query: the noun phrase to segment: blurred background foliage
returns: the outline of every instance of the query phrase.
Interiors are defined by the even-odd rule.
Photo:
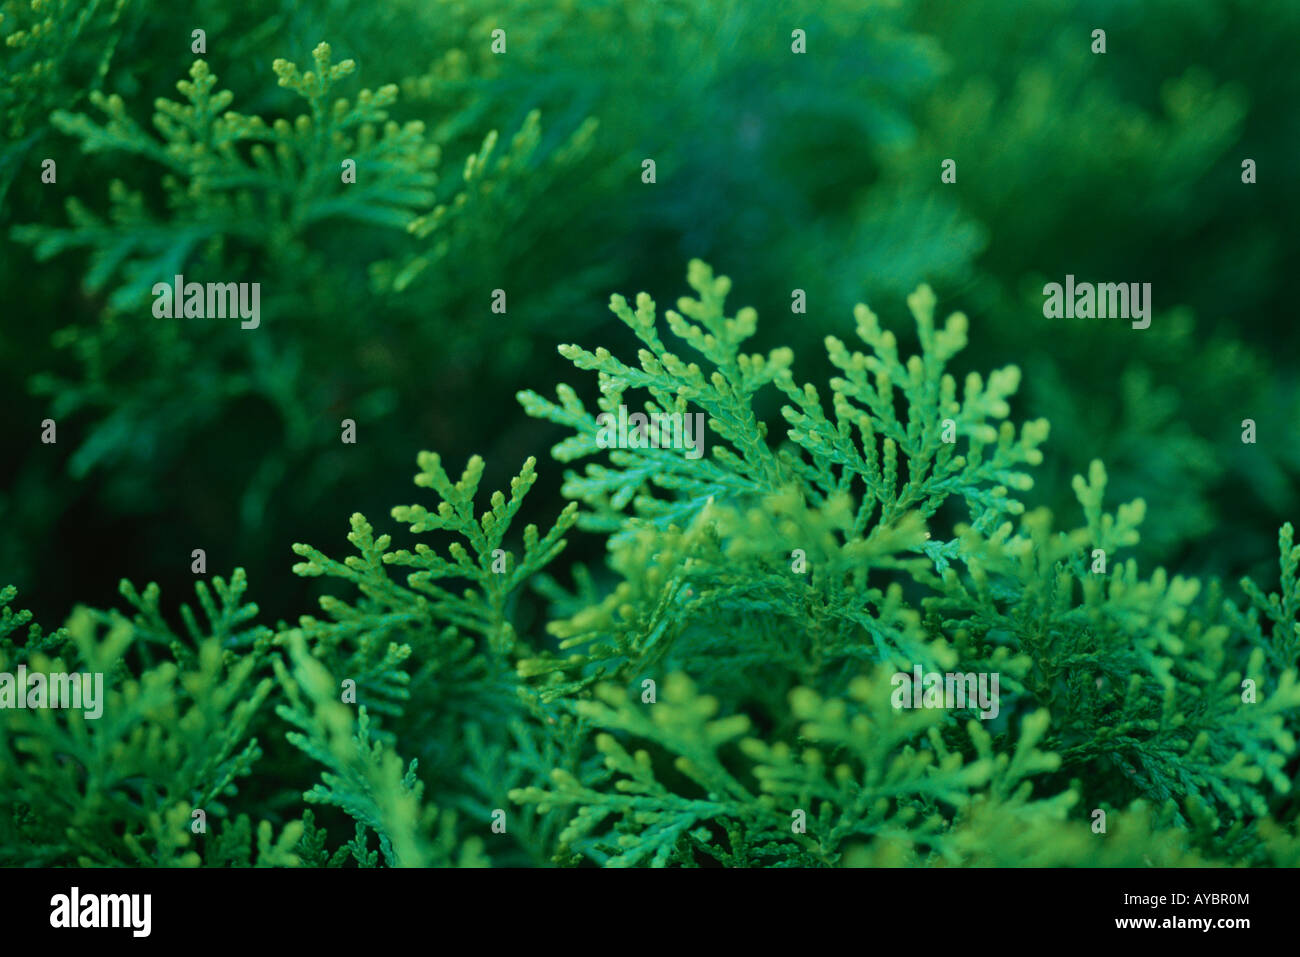
[[[0,576],[44,622],[62,621],[77,601],[108,605],[122,576],[187,591],[192,548],[204,548],[213,570],[243,564],[271,621],[310,608],[310,583],[289,574],[291,541],[341,541],[340,515],[380,513],[405,495],[414,452],[437,448],[452,463],[481,452],[497,488],[528,454],[543,462],[528,508],[552,516],[561,477],[546,455],[560,431],[523,416],[514,393],[561,379],[558,342],[627,347],[630,338],[605,309],[611,292],[675,295],[686,259],[707,258],[764,316],[756,346],[792,345],[801,365],[822,362],[821,338],[848,332],[853,303],[866,300],[894,321],[902,295],[923,280],[971,319],[969,370],[1019,363],[1026,375],[1015,416],[1049,418],[1053,432],[1032,500],[1074,515],[1069,476],[1102,458],[1117,501],[1142,496],[1150,506],[1138,560],[1193,574],[1269,576],[1278,523],[1296,516],[1300,396],[1286,263],[1296,256],[1299,193],[1285,177],[1300,149],[1299,7],[1288,0],[925,2],[714,0],[506,0],[502,2],[203,0],[188,4],[0,0],[0,383]],[[392,103],[349,143],[298,129],[270,167],[256,163],[254,138],[234,142],[222,167],[199,134],[154,128],[159,99],[189,102],[177,88],[201,58],[240,116],[295,122],[312,104],[277,82],[278,57],[308,70],[322,40],[336,63],[356,61],[321,103],[394,86]],[[190,280],[262,283],[262,327],[244,332],[234,320],[155,320],[148,289],[175,266]],[[1118,320],[1045,320],[1041,287],[1070,273],[1082,281],[1152,282],[1155,316],[1145,332]],[[356,187],[339,183],[339,161],[363,150]],[[40,444],[40,422],[57,419],[58,445]],[[807,315],[789,313],[792,289],[807,290]],[[1258,422],[1258,445],[1240,442],[1242,418]],[[339,442],[342,419],[357,421],[357,445]],[[1092,29],[1107,30],[1107,54],[1090,53]],[[41,184],[42,159],[57,160],[57,184]],[[1258,185],[1241,184],[1244,158],[1258,163]],[[807,54],[791,54],[792,29],[807,31]],[[957,161],[957,183],[939,182],[945,158]],[[507,291],[506,314],[490,311],[493,289]],[[191,52],[192,30],[206,30],[206,54]],[[656,160],[657,183],[641,182],[645,158]],[[494,29],[506,30],[506,53],[491,52]]]

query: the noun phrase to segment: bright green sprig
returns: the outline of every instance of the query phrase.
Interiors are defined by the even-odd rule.
[[[72,199],[68,208],[73,227],[26,226],[15,230],[16,239],[34,244],[39,258],[46,259],[73,247],[93,250],[86,286],[94,291],[113,285],[109,303],[121,310],[140,303],[155,283],[177,274],[206,244],[239,242],[265,248],[271,257],[288,255],[324,221],[366,223],[402,230],[434,203],[440,149],[426,140],[422,122],[400,124],[388,118],[398,88],[362,89],[354,100],[329,98],[333,87],[356,71],[351,59],[332,65],[329,44],[322,43],[312,52],[317,69],[303,72],[292,62],[278,58],[272,66],[281,84],[307,100],[308,113],[271,120],[230,111],[234,94],[217,88],[217,78],[205,60],[197,60],[177,87],[182,100],[156,99],[151,132],[129,115],[121,96],[91,93],[91,104],[105,117],[99,122],[84,114],[57,111],[52,120],[58,129],[81,140],[85,152],[117,151],[137,156],[163,168],[168,214],[164,220],[147,209],[142,194],[115,180],[110,186],[111,211],[107,222]],[[341,172],[345,160],[356,162],[356,182],[344,183]]]
[[[229,585],[213,580],[225,608],[203,629],[187,614],[188,636],[170,628],[158,612],[158,588],[150,584],[140,597],[127,582],[121,590],[138,605],[135,617],[80,607],[71,616],[56,648],[29,644],[21,660],[31,672],[102,674],[102,696],[95,704],[96,718],[83,698],[83,709],[6,709],[0,712],[0,850],[9,864],[56,866],[194,866],[208,859],[213,849],[194,839],[195,811],[202,811],[215,833],[238,826],[227,806],[262,753],[252,728],[273,688],[271,678],[257,676],[266,663],[264,642],[236,653],[223,648],[232,633],[231,622],[242,623],[243,575],[237,569]],[[257,826],[265,861],[289,865],[297,836],[291,825],[273,845],[265,821]],[[0,648],[0,672],[9,672],[15,663],[7,648]]]

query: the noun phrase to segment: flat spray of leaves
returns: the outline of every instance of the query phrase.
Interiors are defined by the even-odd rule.
[[[147,207],[142,193],[116,179],[110,186],[112,209],[108,221],[100,220],[74,199],[67,201],[72,228],[33,226],[16,230],[16,239],[35,243],[39,258],[48,258],[69,248],[84,247],[93,250],[85,285],[94,292],[113,284],[110,305],[124,309],[139,302],[155,282],[181,273],[192,255],[207,244],[246,243],[273,257],[302,256],[301,242],[317,224],[330,220],[404,228],[433,205],[439,149],[425,139],[423,125],[416,121],[401,125],[388,119],[388,108],[396,101],[396,85],[361,90],[353,101],[332,97],[332,87],[355,71],[353,60],[332,63],[330,45],[322,43],[313,50],[314,69],[303,71],[294,63],[280,58],[272,65],[280,85],[300,95],[307,109],[295,118],[267,121],[230,110],[234,94],[217,87],[217,77],[205,60],[195,60],[187,79],[176,83],[183,100],[156,99],[151,133],[127,114],[121,97],[94,92],[90,102],[105,118],[99,123],[87,115],[57,111],[52,119],[57,129],[80,139],[86,152],[120,151],[161,166],[168,211],[167,228]],[[353,159],[365,172],[352,186],[343,184],[339,169],[343,158]]]
[[[1279,861],[1291,854],[1267,824],[1246,835],[1250,819],[1284,806],[1300,693],[1286,642],[1295,622],[1286,598],[1250,591],[1257,610],[1234,619],[1216,588],[1158,570],[1146,581],[1122,551],[1137,544],[1146,506],[1139,500],[1104,513],[1105,470],[1098,461],[1074,483],[1087,526],[1053,533],[1050,515],[1022,503],[1049,429],[1041,419],[1017,428],[1007,420],[1019,370],[967,375],[960,394],[947,365],[966,343],[967,320],[959,313],[936,325],[933,294],[923,286],[908,299],[922,352],[903,360],[894,336],[865,305],[854,312],[865,355],[828,336],[827,352],[837,370],[828,410],[815,386],[795,384],[789,350],[745,356],[739,345],[756,330],[753,310],[725,311],[729,282],[695,261],[687,278],[697,295],[666,314],[668,328],[713,368],[686,361],[664,346],[650,297],[610,305],[645,345],[633,367],[602,349],[560,348],[577,366],[598,371],[598,411],[613,413],[643,388],[646,412],[706,411],[714,447],[706,462],[663,448],[600,449],[598,419],[567,385],[554,402],[523,392],[525,409],[575,430],[553,453],[564,462],[603,453],[607,461],[567,475],[565,494],[586,504],[579,525],[610,534],[608,564],[616,583],[602,595],[584,571],[572,595],[547,578],[541,588],[566,615],[548,626],[569,656],[546,654],[520,662],[520,674],[602,731],[594,742],[606,769],[583,777],[557,769],[546,786],[515,790],[521,802],[577,809],[562,848],[607,863],[834,863],[853,845],[852,860],[916,863],[1002,859],[983,838],[1010,820],[1061,842],[1062,858],[1128,859],[1092,846],[1085,809],[1123,807],[1131,833],[1163,834],[1170,862],[1196,859],[1186,833],[1196,834],[1204,853]],[[1001,715],[986,724],[969,707],[955,711],[901,711],[889,705],[889,674],[925,669],[1001,675]],[[784,394],[788,443],[773,447],[753,402],[769,384]],[[871,780],[915,778],[916,799],[873,799]],[[653,704],[638,697],[643,678],[679,672]],[[865,708],[851,735],[815,721],[822,707],[837,720]],[[825,733],[840,747],[832,756],[805,749]],[[746,739],[753,711],[774,740]],[[1243,675],[1260,687],[1259,700],[1246,704],[1240,694]],[[977,760],[994,757],[1014,773],[1002,780]],[[1267,640],[1256,623],[1261,611],[1281,624]],[[772,804],[775,782],[805,782]],[[806,812],[807,832],[792,831],[789,814]],[[1109,574],[1094,570],[1097,549],[1109,556]]]
[[[1167,865],[1300,863],[1288,764],[1296,753],[1300,691],[1295,668],[1300,550],[1282,527],[1279,592],[1242,582],[1248,605],[1225,600],[1220,583],[1140,570],[1131,556],[1149,508],[1140,498],[1107,512],[1102,463],[1073,480],[1083,525],[1059,530],[1050,512],[1024,504],[1048,425],[1008,421],[1020,375],[1014,366],[959,381],[949,367],[967,341],[964,315],[934,321],[935,296],[924,286],[908,298],[920,353],[903,359],[898,339],[866,305],[854,311],[861,353],[828,336],[829,392],[796,381],[791,350],[741,351],[758,326],[753,309],[727,314],[728,280],[695,261],[687,276],[694,293],[665,314],[668,330],[697,357],[689,361],[667,347],[653,300],[612,298],[612,310],[642,341],[635,366],[602,349],[560,348],[578,367],[598,373],[594,410],[563,384],[555,401],[521,392],[525,410],[573,430],[553,451],[561,462],[600,457],[565,476],[566,505],[548,530],[512,527],[537,476],[533,460],[483,507],[476,503],[485,463],[475,456],[455,481],[435,453],[421,453],[416,484],[437,494],[436,504],[399,506],[391,516],[421,541],[402,549],[358,513],[347,537],[357,552],[341,562],[299,543],[297,575],[345,582],[355,595],[321,597],[322,612],[271,632],[254,624],[241,575],[198,594],[208,625],[183,608],[184,640],[160,616],[155,589],[125,591],[135,617],[80,610],[63,630],[44,634],[0,592],[0,662],[68,660],[103,669],[122,685],[111,722],[93,727],[78,715],[5,717],[0,744],[65,742],[0,766],[14,821],[0,848],[36,843],[46,861],[199,863],[183,831],[182,809],[204,800],[226,825],[202,852],[204,862],[253,861],[252,821],[222,804],[259,754],[249,723],[271,695],[290,742],[320,774],[303,799],[351,818],[356,836],[339,846],[309,812],[275,836],[259,825],[257,861],[325,866],[533,864],[632,866]],[[707,415],[707,456],[641,443],[602,449],[597,415],[626,406],[651,413]],[[999,676],[996,714],[971,701],[944,708],[899,706],[898,679],[914,669]],[[39,805],[38,793],[72,793],[91,780],[125,826],[120,845],[108,849],[84,834],[85,801]],[[606,536],[605,567],[573,566],[571,587],[547,573],[574,527]],[[769,432],[767,398],[782,399],[783,440]],[[184,730],[136,735],[164,713]],[[129,645],[145,666],[134,680],[123,657]],[[1090,827],[1097,808],[1111,815],[1105,834]],[[120,740],[109,763],[95,741]],[[143,792],[120,778],[138,768]],[[544,617],[528,587],[551,605]]]

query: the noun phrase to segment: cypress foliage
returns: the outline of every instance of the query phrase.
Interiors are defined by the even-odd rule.
[[[6,407],[0,437],[0,864],[70,866],[1297,866],[1300,550],[1294,539],[1300,398],[1284,262],[1295,255],[1295,79],[1276,74],[1300,37],[1294,3],[1161,0],[1135,8],[1102,0],[770,4],[738,0],[346,3],[0,0],[0,375]],[[1070,274],[1085,282],[1150,282],[1155,294],[1149,329],[1115,318],[1047,318],[1042,289]],[[157,310],[157,285],[185,281],[260,289],[259,322]],[[80,707],[49,707],[57,675],[74,676]]]

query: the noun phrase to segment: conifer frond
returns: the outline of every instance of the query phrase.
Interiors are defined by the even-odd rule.
[[[741,447],[717,444],[710,462],[694,461],[671,449],[627,447],[606,451],[610,465],[569,474],[564,493],[590,507],[588,526],[610,532],[608,566],[616,582],[597,603],[591,593],[580,607],[551,581],[544,588],[576,611],[549,623],[560,650],[520,661],[519,672],[548,701],[566,701],[587,718],[586,690],[604,678],[628,689],[646,677],[686,668],[730,708],[780,716],[783,697],[808,688],[843,698],[872,665],[1000,675],[1003,712],[988,726],[1000,749],[1029,721],[1053,758],[1044,782],[1064,795],[1077,774],[1125,806],[1137,800],[1162,809],[1163,828],[1189,829],[1192,820],[1216,821],[1199,839],[1210,855],[1266,854],[1263,833],[1248,824],[1286,796],[1300,695],[1292,659],[1265,670],[1266,653],[1278,643],[1261,635],[1255,611],[1234,630],[1215,588],[1159,569],[1144,579],[1126,552],[1138,546],[1146,505],[1140,498],[1109,513],[1102,506],[1108,475],[1099,461],[1074,481],[1084,527],[1057,532],[1046,510],[1026,511],[1021,501],[1048,430],[1041,419],[1016,430],[1005,418],[1020,375],[1012,366],[983,379],[970,374],[961,402],[947,364],[965,344],[965,318],[958,314],[936,329],[933,294],[922,288],[908,301],[919,331],[921,354],[903,361],[894,338],[864,306],[857,310],[858,333],[873,353],[852,354],[832,336],[827,350],[842,375],[832,381],[834,419],[825,412],[813,386],[795,386],[786,354],[740,358],[738,346],[754,329],[750,312],[725,319],[725,284],[697,263],[690,279],[701,300],[681,303],[700,328],[671,313],[668,324],[718,368],[711,378],[669,353],[657,336],[653,303],[643,294],[634,313],[616,297],[613,308],[646,344],[638,370],[605,352],[564,347],[566,357],[601,374],[600,411],[611,413],[638,387],[651,392],[647,410],[686,411],[689,400],[705,407],[723,439],[747,427],[752,440]],[[570,387],[561,385],[557,404],[525,392],[520,398],[529,413],[566,425],[577,433],[554,448],[562,462],[599,453],[599,424]],[[760,423],[743,426],[753,394],[769,383],[784,392],[792,445],[768,450]],[[1287,636],[1295,624],[1289,585],[1282,598],[1253,597]],[[689,821],[675,817],[653,859],[664,864],[686,846]],[[964,502],[971,521],[945,527],[949,497]],[[1283,530],[1284,580],[1294,584],[1295,560]],[[596,843],[583,852],[613,859],[611,845]],[[950,742],[957,714],[936,724]]]
[[[511,792],[516,801],[576,808],[576,817],[558,839],[607,866],[666,865],[677,856],[711,858],[724,865],[826,866],[839,864],[845,844],[859,838],[904,838],[932,852],[943,853],[948,821],[983,793],[990,800],[1023,799],[1022,781],[1059,766],[1059,759],[1034,747],[1049,723],[1045,712],[1029,720],[1013,753],[994,754],[990,736],[973,720],[967,729],[975,755],[969,759],[943,742],[938,730],[946,721],[935,712],[915,711],[901,719],[889,704],[888,679],[879,673],[854,681],[847,700],[823,699],[809,688],[796,688],[788,697],[793,716],[801,723],[795,740],[770,742],[746,735],[752,724],[743,714],[717,718],[718,700],[700,693],[686,676],[675,673],[664,682],[662,698],[652,704],[636,703],[618,686],[601,685],[594,701],[578,701],[574,709],[600,731],[595,743],[611,776],[603,785],[590,786],[564,770],[552,772],[550,786]],[[690,783],[667,788],[660,780],[670,766]],[[627,750],[633,739],[655,748]],[[1073,794],[1049,804],[1073,804]]]
[[[1244,612],[1235,605],[1229,605],[1229,613],[1235,625],[1250,637],[1252,645],[1264,651],[1272,668],[1283,669],[1300,666],[1300,546],[1294,545],[1294,528],[1288,521],[1279,529],[1280,571],[1280,591],[1266,594],[1251,578],[1243,578],[1240,584],[1250,602]],[[1260,616],[1268,620],[1269,628],[1266,634]]]
[[[0,247],[0,421],[0,586],[0,626],[0,864],[109,867],[706,866],[1300,867],[1300,547],[1294,539],[1300,382],[1284,362],[1300,341],[1285,317],[1300,195],[1277,170],[1300,135],[1287,59],[1300,41],[1300,4],[1271,2],[1267,28],[1224,46],[1224,0],[1161,2],[1159,31],[1144,4],[1095,4],[822,0],[788,16],[753,0],[457,0],[453,2],[0,0]],[[420,433],[445,451],[418,455],[419,500],[372,524],[367,515]],[[73,604],[123,555],[165,586],[121,584],[115,609]],[[196,581],[210,555],[244,560],[269,619],[250,600],[245,572]],[[347,557],[311,545],[349,513]],[[497,493],[484,460],[525,463]],[[677,287],[679,250],[691,249],[683,298],[654,302]],[[593,376],[586,387],[553,371],[562,362]]]
[[[499,490],[490,496],[490,508],[476,516],[474,499],[484,467],[482,458],[472,457],[458,482],[450,481],[436,453],[422,452],[415,484],[435,491],[441,499],[433,512],[420,504],[394,507],[391,517],[408,525],[414,535],[443,530],[459,537],[449,542],[445,556],[423,541],[413,549],[390,550],[392,535],[374,536],[373,526],[360,514],[353,514],[348,539],[361,553],[338,563],[307,544],[294,544],[293,552],[308,560],[294,565],[295,574],[312,577],[325,575],[353,582],[364,596],[355,607],[331,596],[320,603],[335,621],[328,624],[304,617],[300,628],[314,645],[322,643],[335,649],[358,633],[354,621],[364,620],[368,631],[377,612],[384,626],[380,634],[446,625],[483,637],[490,651],[509,655],[515,647],[515,634],[508,617],[510,597],[522,582],[553,560],[564,548],[563,534],[573,525],[576,505],[567,505],[544,536],[532,523],[522,530],[522,552],[517,558],[505,538],[525,495],[536,480],[533,458],[527,459],[519,475],[511,480],[509,501]],[[406,575],[402,584],[393,579],[386,566],[418,569]],[[457,594],[447,585],[453,582],[468,582],[474,587]]]
[[[1261,784],[1281,795],[1291,790],[1284,768],[1295,748],[1294,731],[1300,696],[1294,664],[1264,671],[1266,642],[1230,627],[1215,589],[1204,590],[1201,580],[1168,575],[1163,568],[1142,579],[1135,561],[1116,554],[1137,545],[1146,503],[1138,499],[1110,513],[1101,510],[1107,475],[1100,461],[1092,463],[1088,481],[1079,475],[1073,483],[1086,519],[1085,528],[1053,532],[1050,515],[1042,509],[1022,516],[1017,530],[1008,521],[985,537],[968,526],[959,527],[960,557],[944,571],[938,594],[922,602],[944,632],[954,634],[957,651],[968,668],[1010,670],[1017,699],[1011,709],[1048,708],[1054,719],[1047,741],[1072,769],[1108,792],[1161,805],[1170,799],[1216,809],[1228,819],[1268,813],[1269,799]],[[1243,695],[1243,678],[1252,681],[1257,695]]]
[[[232,111],[233,94],[219,87],[207,60],[195,60],[187,79],[176,84],[182,100],[157,99],[150,132],[127,113],[122,97],[94,92],[89,99],[104,119],[57,110],[52,121],[60,131],[80,139],[85,152],[120,151],[161,167],[167,208],[165,220],[148,210],[142,193],[115,179],[110,189],[113,209],[105,221],[74,200],[69,201],[70,228],[32,226],[16,229],[15,238],[33,244],[42,260],[75,247],[93,251],[85,285],[92,291],[111,287],[110,305],[121,310],[143,302],[154,283],[182,273],[195,253],[215,243],[263,248],[271,258],[292,254],[311,231],[326,220],[370,224],[402,230],[433,205],[440,149],[426,139],[422,122],[399,123],[388,119],[398,88],[362,89],[353,100],[330,97],[333,87],[356,72],[352,59],[333,64],[329,44],[320,43],[313,52],[314,68],[304,72],[293,62],[278,58],[272,66],[280,84],[300,95],[308,109],[295,117],[269,120]],[[366,172],[350,185],[339,174],[343,160],[352,160]]]
[[[66,108],[84,99],[88,89],[97,90],[117,52],[127,0],[4,0],[0,7],[0,219],[8,205],[4,201],[12,179],[33,147],[48,133],[47,118],[54,108]]]
[[[569,693],[591,683],[594,668],[640,674],[685,639],[725,669],[736,654],[779,670],[823,667],[849,658],[942,664],[946,654],[927,647],[916,614],[902,603],[895,572],[923,575],[928,555],[941,563],[956,544],[931,540],[925,523],[951,495],[963,498],[981,525],[1024,508],[1014,494],[1033,485],[1023,467],[1039,463],[1048,425],[1039,419],[1017,430],[1005,420],[1020,375],[1014,367],[967,379],[962,402],[945,364],[965,346],[966,318],[958,313],[936,330],[933,293],[923,287],[909,300],[923,354],[902,362],[895,338],[864,305],[857,309],[858,333],[874,354],[850,353],[837,338],[827,338],[827,351],[844,376],[832,379],[834,419],[827,418],[815,387],[794,384],[790,349],[746,356],[740,346],[755,332],[757,315],[748,307],[728,318],[724,302],[731,282],[695,260],[687,276],[699,299],[683,298],[666,316],[670,330],[714,367],[710,373],[672,353],[660,338],[654,301],[642,293],[634,311],[617,295],[610,307],[644,342],[636,369],[606,351],[560,347],[579,368],[598,370],[601,412],[615,418],[635,387],[650,393],[644,411],[690,415],[692,405],[706,413],[708,430],[728,444],[712,442],[711,457],[692,458],[675,449],[635,447],[608,450],[609,466],[588,464],[585,478],[569,471],[563,493],[588,505],[578,522],[585,528],[610,532],[610,563],[623,582],[598,605],[550,626],[564,650],[589,643],[587,653],[564,660],[545,657],[520,663],[524,674],[586,670],[579,682],[556,683],[543,694]],[[526,412],[575,430],[553,452],[563,462],[600,452],[602,426],[570,387],[561,385],[556,404],[528,391],[519,395]],[[772,385],[792,402],[783,409],[792,443],[774,449],[754,408],[755,396]],[[726,636],[744,629],[743,650]],[[791,574],[801,554],[811,571]],[[765,624],[751,624],[761,609]]]
[[[201,811],[214,831],[243,826],[230,819],[228,805],[262,753],[252,726],[273,688],[270,677],[257,675],[266,665],[266,644],[258,641],[238,654],[222,647],[232,634],[231,623],[242,623],[243,575],[237,569],[228,587],[218,576],[213,583],[224,604],[208,628],[194,628],[194,617],[186,612],[187,634],[168,625],[158,611],[159,590],[152,583],[141,595],[125,580],[121,589],[138,609],[135,616],[80,607],[69,618],[60,647],[29,646],[15,661],[8,647],[0,648],[0,672],[11,672],[20,661],[30,673],[102,675],[102,696],[82,709],[6,708],[0,726],[0,849],[6,864],[57,866],[194,866],[208,859],[214,848],[193,837],[194,812]],[[291,825],[273,845],[265,822],[258,825],[262,857],[271,864],[291,864],[290,848],[299,838]],[[200,603],[210,605],[207,591],[199,584]]]

